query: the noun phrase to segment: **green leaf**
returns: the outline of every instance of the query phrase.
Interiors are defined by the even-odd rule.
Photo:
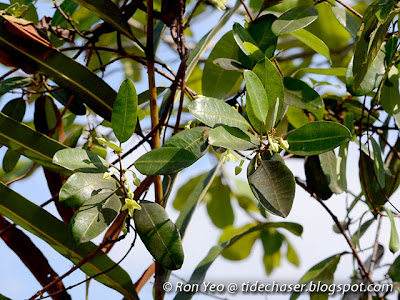
[[[12,90],[15,89],[22,87],[29,84],[32,80],[31,78],[21,77],[13,77],[11,78],[5,79],[0,81],[0,97]]]
[[[369,93],[379,85],[385,73],[385,52],[383,47],[381,49],[373,61],[366,74],[362,81],[357,89],[355,88],[353,72],[353,58],[350,62],[347,69],[346,78],[346,83],[347,91],[351,94],[356,96],[365,95]]]
[[[46,211],[0,183],[0,193],[2,196],[0,199],[0,213],[18,225],[42,239],[57,251],[75,264],[79,262],[96,249],[96,245],[90,242],[78,245],[74,240],[67,225],[57,219]],[[93,276],[102,273],[101,275],[95,277],[94,279],[102,283],[119,292],[129,299],[138,299],[134,286],[128,274],[119,265],[115,266],[115,264],[106,254],[100,251],[94,258],[82,266],[81,270],[89,276]],[[103,272],[114,266],[113,270],[103,273]]]
[[[277,35],[281,35],[293,32],[303,28],[307,26],[313,22],[318,18],[318,12],[314,6],[310,5],[300,6],[294,8],[287,11],[278,18],[272,25],[272,32]]]
[[[192,274],[188,284],[192,285],[197,284],[201,285],[204,280],[206,273],[213,263],[223,251],[233,245],[241,239],[247,235],[257,231],[264,230],[271,228],[284,228],[297,235],[301,235],[302,231],[302,226],[298,224],[294,223],[284,222],[278,222],[274,223],[270,222],[271,223],[266,223],[257,225],[250,228],[243,232],[232,237],[228,240],[211,248],[205,258],[198,264],[196,268]],[[194,291],[186,292],[181,291],[177,294],[174,299],[179,300],[191,299],[195,293]]]
[[[285,89],[285,104],[303,109],[314,110],[323,106],[323,102],[319,94],[313,89],[304,82],[298,79],[290,77],[285,77],[283,81]]]
[[[289,33],[302,42],[316,52],[322,55],[328,59],[329,61],[331,60],[330,55],[330,51],[327,45],[315,35],[304,29],[301,29],[294,32]]]
[[[158,263],[170,270],[175,270],[181,268],[184,259],[184,255],[181,242],[181,238],[177,228],[173,222],[169,219],[167,214],[163,207],[156,203],[141,201],[140,205],[143,209],[135,211],[134,218],[136,230],[147,249]]]
[[[102,173],[106,172],[110,165],[103,159],[97,155],[89,151],[82,149],[64,149],[59,151],[54,155],[53,159],[53,163],[75,172],[90,173]]]
[[[272,32],[271,28],[273,23],[277,18],[274,14],[266,14],[256,18],[253,22],[250,23],[247,30],[248,32],[255,42],[254,46],[257,46],[264,54],[269,59],[273,57],[276,48],[278,37]]]
[[[350,132],[346,127],[338,123],[321,121],[314,121],[316,122],[311,122],[291,132],[285,139],[289,142],[289,152],[296,155],[314,155],[323,153],[333,149],[350,140]]]
[[[368,204],[371,200],[375,206],[378,207],[382,205],[386,202],[386,198],[379,187],[378,183],[375,177],[374,162],[368,155],[361,151],[360,156],[359,164],[360,172],[360,181],[364,195],[368,198],[367,202]],[[366,152],[368,153],[368,149]]]
[[[292,245],[288,242],[287,243],[287,260],[292,264],[297,267],[301,266],[300,265],[300,261],[296,251],[295,250]]]
[[[253,44],[248,42],[244,42],[243,45],[244,49],[246,49],[246,53],[249,53],[249,57],[255,62],[258,62],[266,58],[264,54],[257,46]]]
[[[359,23],[343,8],[342,8],[332,5],[331,8],[334,15],[337,20],[350,34],[353,38],[356,38],[360,27]]]
[[[84,6],[89,10],[93,12],[98,16],[109,24],[121,33],[125,35],[131,39],[135,41],[136,40],[125,17],[119,9],[117,5],[115,5],[112,1],[108,0],[73,0],[77,3]]]
[[[257,230],[244,236],[233,245],[228,248],[224,249],[221,254],[225,259],[236,261],[245,259],[249,256],[255,242],[260,236],[260,234]],[[222,243],[238,235],[255,226],[254,224],[248,224],[244,226],[239,228],[231,226],[225,228],[222,233],[219,239],[219,243]]]
[[[336,270],[338,264],[343,253],[339,253],[341,254],[334,255],[322,261],[315,265],[300,279],[299,284],[307,284],[311,282],[320,282],[326,284],[333,284],[334,273]],[[320,293],[316,294],[312,293],[311,297],[318,295],[318,299],[328,299],[329,296],[328,293]],[[290,297],[290,300],[294,300],[298,298],[301,294],[295,293]]]
[[[264,59],[266,60],[260,62],[253,68],[253,72],[257,75],[264,87],[267,96],[269,108],[267,119],[267,129],[270,130],[279,122],[282,115],[284,100],[284,91],[282,77],[280,73],[276,67],[269,59]],[[246,107],[248,116],[253,125],[257,132],[261,129],[261,122],[257,121],[254,115],[253,109],[250,103],[246,103]]]
[[[191,114],[197,119],[208,126],[213,127],[218,124],[227,125],[227,126],[236,127],[246,132],[247,132],[250,126],[244,117],[238,113],[235,109],[228,104],[218,99],[205,97],[201,97],[196,100],[191,102],[188,107]]]
[[[22,121],[25,114],[26,108],[26,103],[22,98],[18,98],[16,99],[10,100],[4,107],[1,112],[6,115],[19,122],[21,122]]]
[[[60,86],[72,92],[78,98],[84,100],[87,105],[102,117],[109,120],[111,119],[112,106],[116,96],[116,92],[101,79],[85,67],[56,50],[36,42],[31,41],[8,32],[4,23],[5,19],[0,16],[0,48],[2,52],[11,53],[19,58],[19,62],[24,66],[29,66],[46,75]]]
[[[122,143],[126,142],[132,135],[135,130],[137,119],[137,113],[138,99],[135,87],[130,79],[126,79],[121,85],[119,90],[115,101],[113,106],[113,110],[111,120],[114,133],[118,140]]]
[[[245,67],[239,62],[235,60],[227,58],[217,58],[219,59],[215,59],[213,63],[219,66],[225,70],[230,71],[238,71],[242,72]]]
[[[59,200],[63,205],[71,207],[79,207],[85,204],[87,200],[96,195],[102,193],[109,193],[113,191],[117,188],[116,181],[113,179],[103,179],[103,174],[76,173],[71,176],[68,179],[61,189],[59,196]]]
[[[86,201],[74,215],[71,221],[70,226],[74,239],[79,243],[84,243],[89,241],[101,234],[112,222],[118,214],[121,208],[121,200],[113,193],[108,192],[108,193],[103,192],[103,193],[96,194]]]
[[[2,166],[5,173],[9,173],[14,170],[20,158],[20,154],[15,151],[11,149],[8,149],[3,158],[3,162]]]
[[[304,164],[306,179],[307,187],[321,199],[326,200],[330,198],[333,194],[329,186],[329,179],[324,173],[322,169],[320,159],[318,155],[313,155],[305,157],[305,166]]]
[[[390,13],[394,7],[395,1],[396,0],[380,0],[379,3],[379,8],[376,12],[375,14],[379,21],[382,23],[387,19]]]
[[[67,90],[63,89],[57,89],[50,92],[51,96],[52,96],[62,104],[66,106],[73,94]],[[73,113],[77,115],[85,115],[86,113],[86,108],[83,101],[82,100],[75,97],[74,97],[73,101],[71,101],[68,107],[69,110]]]
[[[258,149],[260,145],[260,141],[253,135],[249,133],[243,131],[237,128],[224,125],[218,126],[212,130],[209,136],[209,143],[214,146],[227,148],[229,149],[245,151],[248,150]]]
[[[221,229],[233,224],[234,220],[234,214],[231,203],[230,194],[230,190],[229,186],[223,185],[220,176],[213,180],[212,184],[208,190],[204,200],[207,204],[207,211],[212,221],[215,226]]]
[[[71,173],[65,169],[53,164],[52,159],[53,155],[58,151],[67,147],[50,138],[37,132],[24,124],[20,123],[0,112],[0,144],[4,145],[22,155],[53,171],[66,175]]]
[[[398,234],[395,223],[394,218],[392,213],[388,208],[384,207],[383,207],[385,210],[390,221],[391,225],[391,233],[389,246],[390,250],[393,254],[400,250],[400,243]]]
[[[140,105],[145,104],[145,103],[150,101],[150,92],[151,91],[147,90],[138,95],[138,105]],[[157,92],[157,96],[158,96],[164,92],[167,88],[165,87],[158,87],[156,88]]]
[[[208,48],[213,40],[234,14],[241,4],[240,0],[237,0],[234,6],[227,10],[217,23],[197,44],[195,48],[191,52],[187,64],[188,65],[185,76],[187,80],[192,73],[197,65],[200,59]],[[226,57],[217,55],[216,54],[213,61],[210,57],[207,59],[208,67],[210,67],[209,63],[214,61],[218,57]],[[230,34],[230,38],[232,45],[236,45],[235,44],[233,37],[231,32]],[[220,51],[223,51],[225,49],[222,47],[220,47]],[[203,94],[206,95],[204,91],[203,89]],[[240,78],[240,75],[237,77]],[[208,81],[210,83],[212,82]]]
[[[162,147],[162,148],[151,150],[153,151],[148,152],[135,161],[134,165],[137,170],[141,173],[145,175],[162,175],[171,174],[179,171],[187,167],[195,162],[198,158],[191,152],[187,150],[182,148],[172,147]]]
[[[382,158],[381,150],[378,144],[374,138],[370,138],[374,154],[374,170],[379,184],[383,189],[385,186],[385,167]]]
[[[329,185],[330,190],[336,194],[340,194],[344,191],[339,187],[338,181],[337,166],[337,160],[334,151],[327,151],[327,152],[320,154],[319,155],[320,162],[322,170],[325,175],[328,179]]]
[[[194,179],[193,178],[179,190],[174,203],[174,208],[178,209],[177,206],[180,206],[181,211],[177,220],[176,221],[176,225],[180,232],[181,237],[184,238],[187,228],[197,206],[204,198],[206,194],[222,164],[221,160],[218,165],[212,169],[207,173],[200,176]],[[179,200],[181,197],[185,199]]]
[[[345,68],[331,68],[327,69],[313,68],[306,68],[299,70],[306,73],[307,73],[326,75],[336,76],[341,77],[345,77],[346,75],[347,69]]]
[[[244,45],[245,42],[255,45],[256,43],[249,33],[238,23],[234,23],[232,31],[233,32],[233,36],[236,42],[239,47],[247,56],[251,56],[253,54],[248,51]]]
[[[258,122],[262,124],[264,128],[266,125],[267,118],[269,106],[267,95],[262,83],[258,77],[254,72],[249,70],[244,70],[244,77],[246,85],[246,89],[248,94],[248,101],[250,102],[251,110],[254,114],[254,116]],[[261,128],[257,128],[258,131]]]
[[[61,10],[67,15],[72,15],[74,11],[78,8],[78,4],[74,2],[71,0],[64,0],[62,4],[60,6]],[[56,10],[53,17],[51,21],[51,26],[57,26],[66,21],[64,17],[62,15],[59,10]]]
[[[396,67],[392,67],[392,68],[389,72],[389,77],[386,81],[382,88],[379,101],[384,109],[388,114],[395,115],[400,113],[400,101],[399,84],[399,80],[398,71]]]
[[[347,163],[348,150],[349,142],[348,142],[341,145],[340,145],[337,162],[338,178],[338,184],[341,189],[346,192],[347,192],[347,177],[346,173],[347,169],[346,167]],[[344,125],[348,128],[351,133],[354,131],[354,124],[353,122],[354,118],[352,113],[347,113],[343,122]]]
[[[388,274],[390,278],[391,278],[393,282],[400,282],[400,256],[398,256],[393,263],[388,271]]]
[[[360,220],[358,229],[352,237],[352,243],[356,245],[359,248],[361,248],[359,242],[361,238],[365,233],[374,221],[374,219],[373,218],[369,220],[362,223],[362,220],[365,215],[366,214],[363,214]]]
[[[209,128],[205,127],[194,127],[196,128],[187,129],[182,131],[168,139],[162,147],[172,147],[181,148],[185,149],[189,151],[198,159],[202,157],[206,153],[208,149],[208,145],[207,140],[210,130]]]
[[[217,42],[206,61],[203,72],[202,83],[202,91],[205,96],[223,99],[228,95],[238,80],[241,80],[241,74],[237,72],[232,72],[221,68],[213,63],[217,58],[225,58],[239,61],[239,48],[234,39],[232,31],[229,31]]]
[[[248,167],[248,178],[249,184],[254,195],[260,202],[264,208],[276,215],[286,218],[290,212],[292,207],[295,194],[295,184],[294,177],[289,168],[285,165],[283,160],[279,154],[275,154],[271,160],[262,160],[260,165],[254,170],[256,159],[252,160]]]

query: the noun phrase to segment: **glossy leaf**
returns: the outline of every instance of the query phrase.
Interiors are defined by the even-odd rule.
[[[132,135],[135,130],[137,119],[137,111],[138,99],[135,87],[130,79],[126,79],[121,85],[119,90],[115,101],[113,106],[112,119],[111,117],[113,131],[118,140],[122,143],[126,142]]]
[[[204,200],[207,204],[207,211],[214,225],[219,228],[224,228],[228,226],[233,225],[234,219],[234,212],[232,208],[230,194],[230,187],[226,185],[222,184],[221,177],[218,177],[214,179],[212,184],[204,198]]]
[[[323,106],[323,102],[321,98],[318,93],[304,82],[298,79],[290,77],[285,77],[283,81],[285,89],[285,104],[296,107],[309,110],[314,110]]]
[[[85,204],[87,200],[96,195],[102,193],[109,193],[117,189],[116,181],[112,178],[107,180],[103,179],[103,174],[76,173],[71,175],[63,186],[60,191],[59,198],[60,203],[66,206],[73,207],[79,207]]]
[[[203,200],[206,194],[222,164],[221,160],[218,165],[210,170],[209,172],[197,178],[193,178],[184,186],[179,190],[174,203],[174,208],[179,209],[181,211],[176,221],[176,225],[180,232],[182,239],[184,238],[190,221],[191,220],[195,210],[200,202]]]
[[[265,57],[269,58],[269,59],[273,57],[276,48],[278,37],[272,32],[271,28],[273,23],[277,18],[274,14],[266,14],[256,18],[253,22],[250,23],[247,29],[248,32],[255,42],[255,45],[263,52]]]
[[[142,241],[150,253],[158,263],[170,270],[180,269],[182,265],[184,258],[180,235],[177,228],[173,222],[169,219],[167,214],[163,207],[156,203],[142,201],[140,202],[141,210],[135,211],[134,218],[136,230]]]
[[[267,129],[270,130],[279,122],[283,111],[284,99],[284,89],[283,84],[282,77],[279,71],[273,63],[268,59],[264,59],[266,60],[260,62],[253,68],[253,72],[257,75],[264,87],[267,96],[269,108],[267,119]],[[261,124],[254,116],[253,109],[250,102],[246,103],[246,107],[248,116],[257,132],[261,129]]]
[[[374,154],[374,169],[376,176],[376,177],[381,188],[385,188],[385,167],[382,158],[381,150],[378,144],[374,138],[369,139],[371,140],[372,147]]]
[[[384,62],[385,58],[385,53],[382,48],[381,50],[376,56],[368,70],[358,88],[356,90],[355,88],[353,72],[353,60],[351,60],[348,66],[346,76],[346,83],[347,91],[351,94],[357,96],[361,95],[365,95],[369,93],[379,85],[382,79],[385,72],[385,66]]]
[[[115,194],[103,192],[103,193],[96,194],[86,201],[74,215],[74,216],[71,220],[70,227],[75,240],[79,243],[84,243],[89,241],[101,234],[112,222],[118,214],[121,208],[121,201]]]
[[[116,96],[116,92],[101,79],[85,67],[71,59],[54,49],[48,47],[37,42],[26,39],[10,33],[6,28],[4,22],[4,18],[0,16],[0,48],[3,52],[10,53],[17,56],[22,67],[28,66],[44,74],[62,87],[70,91],[78,98],[84,100],[87,105],[97,113],[104,118],[110,120],[111,116],[112,106]]]
[[[260,165],[254,170],[255,159],[253,159],[248,168],[248,178],[249,184],[254,195],[267,210],[279,216],[286,218],[290,212],[292,207],[295,194],[295,183],[293,174],[285,164],[279,154],[275,154],[271,160],[262,160]]]
[[[143,155],[135,161],[134,165],[137,170],[141,173],[147,175],[162,175],[171,174],[179,171],[187,167],[195,162],[198,158],[191,152],[183,148],[171,147],[163,147],[158,149],[155,149]]]
[[[292,264],[297,267],[299,267],[300,263],[300,260],[297,254],[297,253],[293,247],[288,241],[287,244],[287,260]]]
[[[305,163],[304,167],[305,171],[307,187],[321,199],[326,200],[330,198],[333,194],[329,186],[330,182],[328,177],[325,174],[322,169],[320,159],[318,155],[314,155],[305,157]]]
[[[342,255],[342,253],[340,254],[334,255],[322,261],[315,265],[300,279],[299,284],[307,284],[312,281],[317,282],[321,281],[321,283],[328,284],[332,284],[334,276],[335,271]],[[318,293],[318,299],[328,299],[329,296],[328,293]],[[294,300],[298,298],[300,294],[294,293],[290,298],[290,300]],[[311,297],[316,296],[315,294],[311,294]]]
[[[68,90],[62,89],[57,89],[50,92],[50,94],[58,101],[65,106],[66,106],[70,99],[73,95]],[[82,100],[75,97],[74,98],[70,103],[68,107],[68,109],[72,112],[77,115],[85,115],[86,113],[86,108]]]
[[[327,151],[327,152],[320,154],[319,155],[320,162],[322,170],[326,177],[328,178],[330,190],[336,194],[340,194],[344,191],[339,187],[337,169],[337,159],[335,154],[334,151]]]
[[[53,171],[66,175],[71,174],[66,169],[53,164],[52,159],[53,155],[58,151],[67,147],[46,136],[41,134],[27,126],[16,121],[2,113],[0,113],[0,144],[4,145],[22,155]],[[11,127],[14,130],[10,130]]]
[[[232,33],[233,31],[233,36],[237,44],[242,51],[248,56],[252,55],[244,45],[245,42],[255,45],[256,43],[249,33],[239,24],[238,23],[234,23]]]
[[[190,103],[188,107],[190,112],[194,117],[208,126],[213,127],[218,124],[227,125],[227,126],[236,127],[246,132],[250,127],[250,126],[244,117],[238,113],[235,109],[228,104],[219,99],[204,97],[202,97]]]
[[[196,158],[200,158],[207,152],[208,148],[208,144],[207,139],[210,133],[210,129],[206,127],[194,127],[196,128],[187,129],[182,131],[168,139],[162,147],[173,147],[182,148],[187,150],[191,152]]]
[[[394,253],[396,253],[400,248],[400,243],[398,234],[394,219],[392,212],[387,208],[385,207],[383,207],[385,210],[390,221],[391,227],[391,231],[389,247],[391,252]]]
[[[8,149],[3,158],[3,161],[2,166],[5,173],[9,173],[14,170],[20,158],[20,154],[11,149]]]
[[[192,274],[188,283],[192,285],[197,284],[201,285],[204,280],[206,273],[213,263],[223,251],[233,245],[241,239],[247,235],[261,230],[265,230],[269,228],[283,228],[288,230],[294,234],[300,236],[302,233],[302,226],[298,224],[294,223],[284,222],[278,222],[276,223],[270,222],[268,223],[260,224],[252,227],[243,232],[232,237],[228,240],[211,248],[205,258],[198,264],[196,268]],[[180,292],[175,296],[174,300],[181,300],[190,299],[194,296],[194,291],[192,290],[188,292]]]
[[[360,26],[356,20],[348,13],[347,13],[346,9],[336,6],[332,5],[331,8],[334,15],[337,20],[350,34],[353,38],[356,38]]]
[[[103,159],[97,155],[89,151],[82,149],[65,149],[60,151],[55,154],[53,159],[53,163],[75,172],[90,173],[102,173],[106,172],[110,165]]]
[[[74,11],[78,8],[78,4],[74,2],[71,0],[64,0],[63,3],[61,3],[60,7],[63,12],[67,15],[72,15]],[[51,21],[51,26],[57,26],[66,21],[65,19],[62,15],[59,10],[56,10],[53,17]]]
[[[289,33],[302,42],[316,52],[322,55],[328,59],[329,61],[331,60],[330,55],[330,51],[327,45],[321,40],[316,36],[310,32],[304,29],[301,29],[294,32]]]
[[[77,244],[69,230],[68,226],[53,216],[43,209],[24,198],[1,183],[0,184],[0,192],[2,196],[0,199],[0,213],[11,220],[18,225],[42,239],[62,255],[76,264],[83,259],[98,247],[92,243]],[[115,264],[106,254],[100,251],[94,258],[82,266],[81,270],[89,276],[93,276],[102,273],[101,275],[94,277],[94,279],[121,293],[129,299],[138,299],[134,286],[128,274],[120,266]],[[111,270],[102,274],[112,266],[116,267]]]
[[[239,62],[235,60],[227,58],[217,58],[219,59],[215,59],[213,63],[219,66],[223,69],[229,71],[238,71],[242,72],[245,67]]]
[[[23,77],[11,77],[13,78],[4,79],[0,81],[0,96],[1,96],[14,89],[16,89],[24,86],[29,84],[32,80],[31,78]]]
[[[117,6],[110,0],[73,0],[77,3],[84,6],[88,9],[93,12],[121,33],[125,35],[133,40],[135,40],[132,34],[132,32],[128,23],[124,16]]]
[[[305,27],[316,20],[318,17],[318,11],[313,7],[315,6],[307,5],[305,6],[299,6],[292,9],[286,12],[279,17],[272,25],[272,32],[278,36],[296,31]]]
[[[392,282],[400,282],[400,271],[399,273],[400,267],[400,256],[398,256],[393,263],[390,268],[388,272],[389,277],[394,281]]]
[[[223,69],[213,63],[217,58],[225,58],[239,61],[239,48],[234,39],[232,31],[229,31],[217,42],[206,61],[203,72],[202,83],[202,91],[205,96],[223,99],[228,95],[238,80],[241,80],[241,74],[237,72],[234,72]]]
[[[214,146],[227,148],[229,149],[245,151],[246,150],[251,150],[259,148],[261,142],[255,136],[249,133],[243,131],[237,128],[224,125],[214,128],[211,132],[209,138],[209,143]]]
[[[344,126],[337,123],[321,121],[316,121],[307,124],[291,132],[286,138],[289,143],[289,152],[298,155],[314,155],[323,153],[333,149],[350,140],[350,131]]]
[[[1,112],[6,115],[19,122],[21,122],[22,121],[25,114],[26,108],[26,103],[22,98],[18,98],[16,99],[10,100],[4,107]]]
[[[258,77],[254,72],[249,70],[244,70],[244,77],[246,85],[246,89],[248,94],[248,101],[250,102],[251,110],[255,117],[257,121],[265,127],[268,113],[269,105],[267,96],[266,92],[262,83]],[[259,128],[256,129],[259,130]]]
[[[221,255],[225,258],[231,260],[235,261],[242,260],[246,258],[250,255],[252,249],[255,242],[260,236],[260,232],[256,231],[244,236],[233,245],[226,249],[222,251]],[[225,228],[222,233],[219,239],[219,243],[222,243],[238,235],[255,226],[254,224],[248,224],[244,226],[239,228],[231,226]]]
[[[395,116],[400,113],[400,103],[399,82],[398,71],[396,67],[393,67],[389,72],[389,77],[386,81],[382,88],[381,93],[379,99],[382,106],[387,113]]]
[[[341,77],[347,76],[346,75],[347,68],[330,68],[326,69],[314,68],[305,68],[300,70],[303,71],[301,72],[316,74],[325,75],[329,75]]]

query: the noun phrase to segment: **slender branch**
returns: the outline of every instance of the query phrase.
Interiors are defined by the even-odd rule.
[[[356,259],[364,275],[371,284],[373,284],[372,278],[371,277],[365,265],[358,254],[358,253],[354,245],[338,219],[320,198],[302,182],[297,178],[296,179],[296,183],[300,186],[306,191],[315,199],[319,202],[328,213],[331,217],[345,239],[347,243],[350,247],[354,256]],[[379,299],[383,299],[382,298],[377,292],[377,296]]]
[[[145,284],[151,277],[155,272],[155,262],[148,267],[139,279],[135,284],[135,288],[138,294]]]
[[[337,2],[343,6],[357,16],[358,18],[363,19],[363,16],[351,7],[345,3],[340,0],[336,0],[336,2]]]
[[[157,102],[157,90],[155,84],[155,76],[154,53],[154,38],[153,9],[153,0],[147,0],[147,40],[146,51],[148,74],[149,89],[150,103],[150,109],[152,129],[154,129],[159,123],[158,109]],[[155,192],[156,202],[161,204],[162,194],[163,193],[162,186],[161,176],[157,175],[154,180],[155,188]],[[160,136],[158,130],[154,134],[152,140],[152,148],[156,149],[160,147]]]
[[[252,23],[254,20],[251,14],[249,9],[245,3],[244,0],[240,0],[245,10],[251,21]]]
[[[379,220],[378,221],[378,226],[377,230],[374,244],[373,248],[373,252],[371,258],[371,262],[370,266],[369,271],[371,277],[375,267],[375,265],[376,265],[379,242],[379,238],[381,226],[382,220],[382,216],[378,216]]]

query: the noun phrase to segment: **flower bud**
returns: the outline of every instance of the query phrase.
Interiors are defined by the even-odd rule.
[[[289,148],[289,143],[281,137],[280,140],[280,147],[285,150],[288,150]]]
[[[240,166],[236,166],[235,169],[235,175],[237,175],[241,173],[242,169],[242,167]]]

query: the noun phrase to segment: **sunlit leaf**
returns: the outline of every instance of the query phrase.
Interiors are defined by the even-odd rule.
[[[311,6],[305,5],[307,6],[299,6],[292,9],[286,12],[279,17],[272,25],[272,32],[277,35],[281,35],[293,32],[303,28],[315,21],[318,17],[318,11],[314,7],[310,5]]]

